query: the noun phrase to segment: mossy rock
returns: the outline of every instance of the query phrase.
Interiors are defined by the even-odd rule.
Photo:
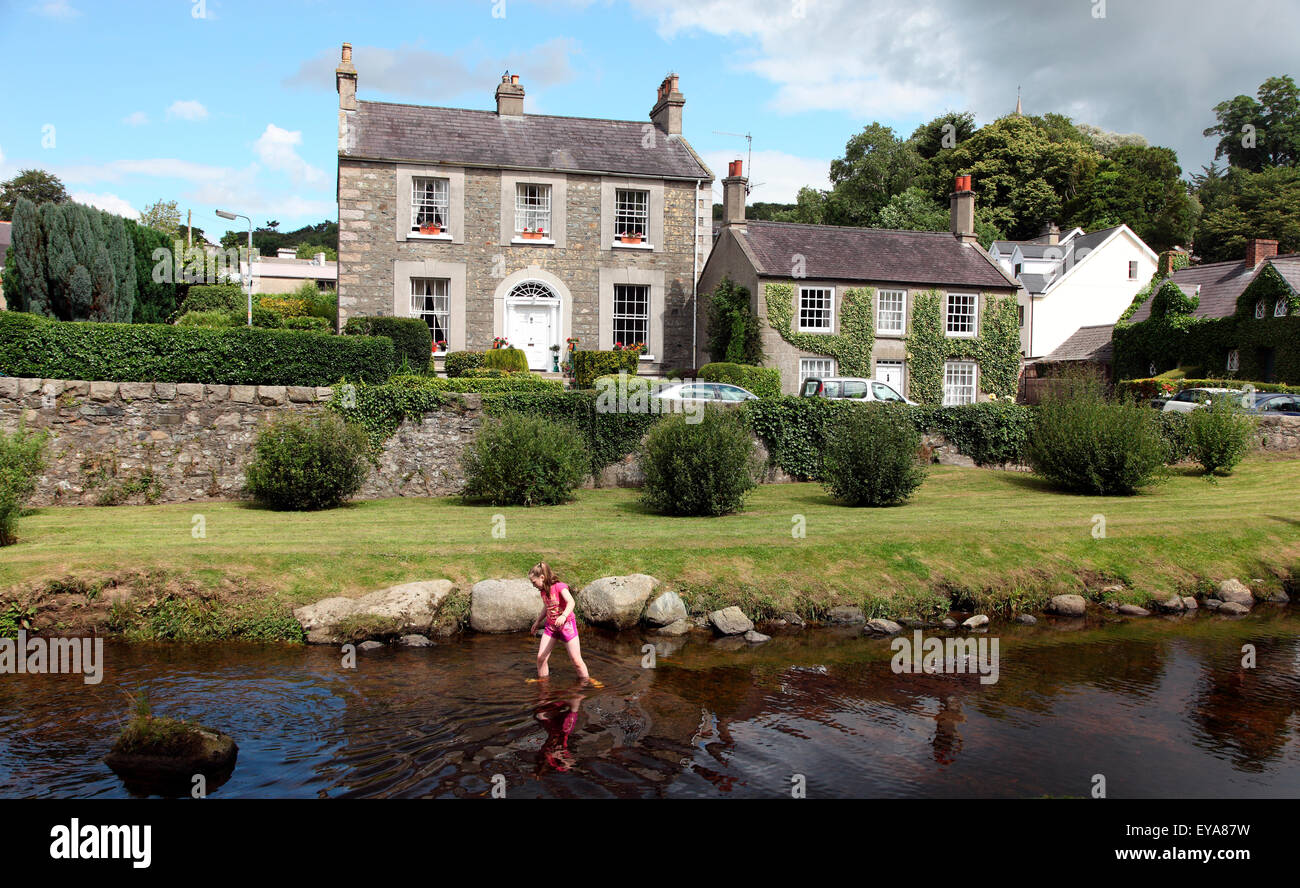
[[[193,723],[164,718],[148,717],[133,719],[126,727],[104,759],[105,763],[125,781],[141,784],[187,783],[195,774],[202,774],[208,778],[228,776],[234,767],[239,748],[230,736]]]

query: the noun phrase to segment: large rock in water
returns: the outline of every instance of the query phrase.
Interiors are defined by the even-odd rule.
[[[1249,608],[1256,602],[1250,589],[1238,580],[1234,578],[1221,582],[1218,587],[1217,596],[1220,600],[1242,605]]]
[[[527,578],[515,579],[488,579],[475,584],[471,590],[470,627],[476,631],[485,633],[526,632],[541,614],[544,606],[539,592]]]
[[[1063,616],[1083,616],[1086,611],[1086,601],[1082,596],[1071,594],[1054,596],[1049,602],[1048,609],[1052,613]]]
[[[709,621],[718,634],[726,636],[742,635],[747,632],[753,630],[754,625],[738,606],[733,606],[710,613]]]
[[[449,580],[442,579],[402,584],[367,594],[359,598],[333,597],[296,609],[293,614],[307,634],[309,643],[332,643],[339,641],[333,632],[338,623],[349,617],[365,615],[392,622],[396,634],[425,634],[430,630],[442,602],[454,587]]]
[[[659,582],[656,578],[643,574],[603,577],[588,584],[575,597],[577,611],[588,623],[618,629],[632,628],[639,622],[647,601]],[[672,622],[685,616],[684,612],[668,622]]]
[[[646,609],[644,616],[646,622],[655,626],[668,626],[678,621],[686,620],[687,612],[684,602],[676,592],[668,591],[656,597]]]

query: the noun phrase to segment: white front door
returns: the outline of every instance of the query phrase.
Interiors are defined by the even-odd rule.
[[[875,379],[889,385],[901,394],[904,393],[904,375],[902,362],[876,361]]]
[[[555,305],[514,305],[510,307],[506,335],[510,346],[524,350],[530,369],[544,371],[551,370],[551,345],[555,343],[554,333],[555,325]]]

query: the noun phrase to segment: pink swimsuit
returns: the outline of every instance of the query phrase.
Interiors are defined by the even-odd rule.
[[[566,643],[577,637],[576,615],[571,612],[562,626],[555,626],[555,620],[564,612],[565,602],[559,590],[568,588],[566,584],[557,582],[551,588],[551,595],[542,592],[544,602],[546,606],[546,620],[543,632],[553,638],[558,636]]]

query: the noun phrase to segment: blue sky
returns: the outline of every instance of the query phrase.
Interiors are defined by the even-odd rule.
[[[425,2],[302,0],[0,0],[0,44],[10,74],[0,119],[0,179],[32,166],[56,172],[77,198],[128,215],[159,198],[176,199],[210,235],[226,230],[212,212],[218,205],[290,228],[335,216],[336,98],[332,73],[343,40],[355,45],[360,98],[480,108],[493,107],[493,88],[506,67],[522,76],[528,112],[645,120],[663,74],[676,70],[686,97],[685,132],[716,172],[745,151],[745,140],[713,132],[754,133],[753,200],[791,201],[800,184],[825,186],[828,163],[861,126],[878,119],[903,134],[947,109],[973,110],[982,124],[1012,110],[1019,85],[1028,114],[1051,111],[1176,148],[1186,171],[1211,160],[1214,146],[1200,135],[1217,101],[1255,89],[1266,76],[1296,71],[1297,24],[1291,0],[1242,0],[1195,10],[1180,0],[986,0],[480,0]]]

